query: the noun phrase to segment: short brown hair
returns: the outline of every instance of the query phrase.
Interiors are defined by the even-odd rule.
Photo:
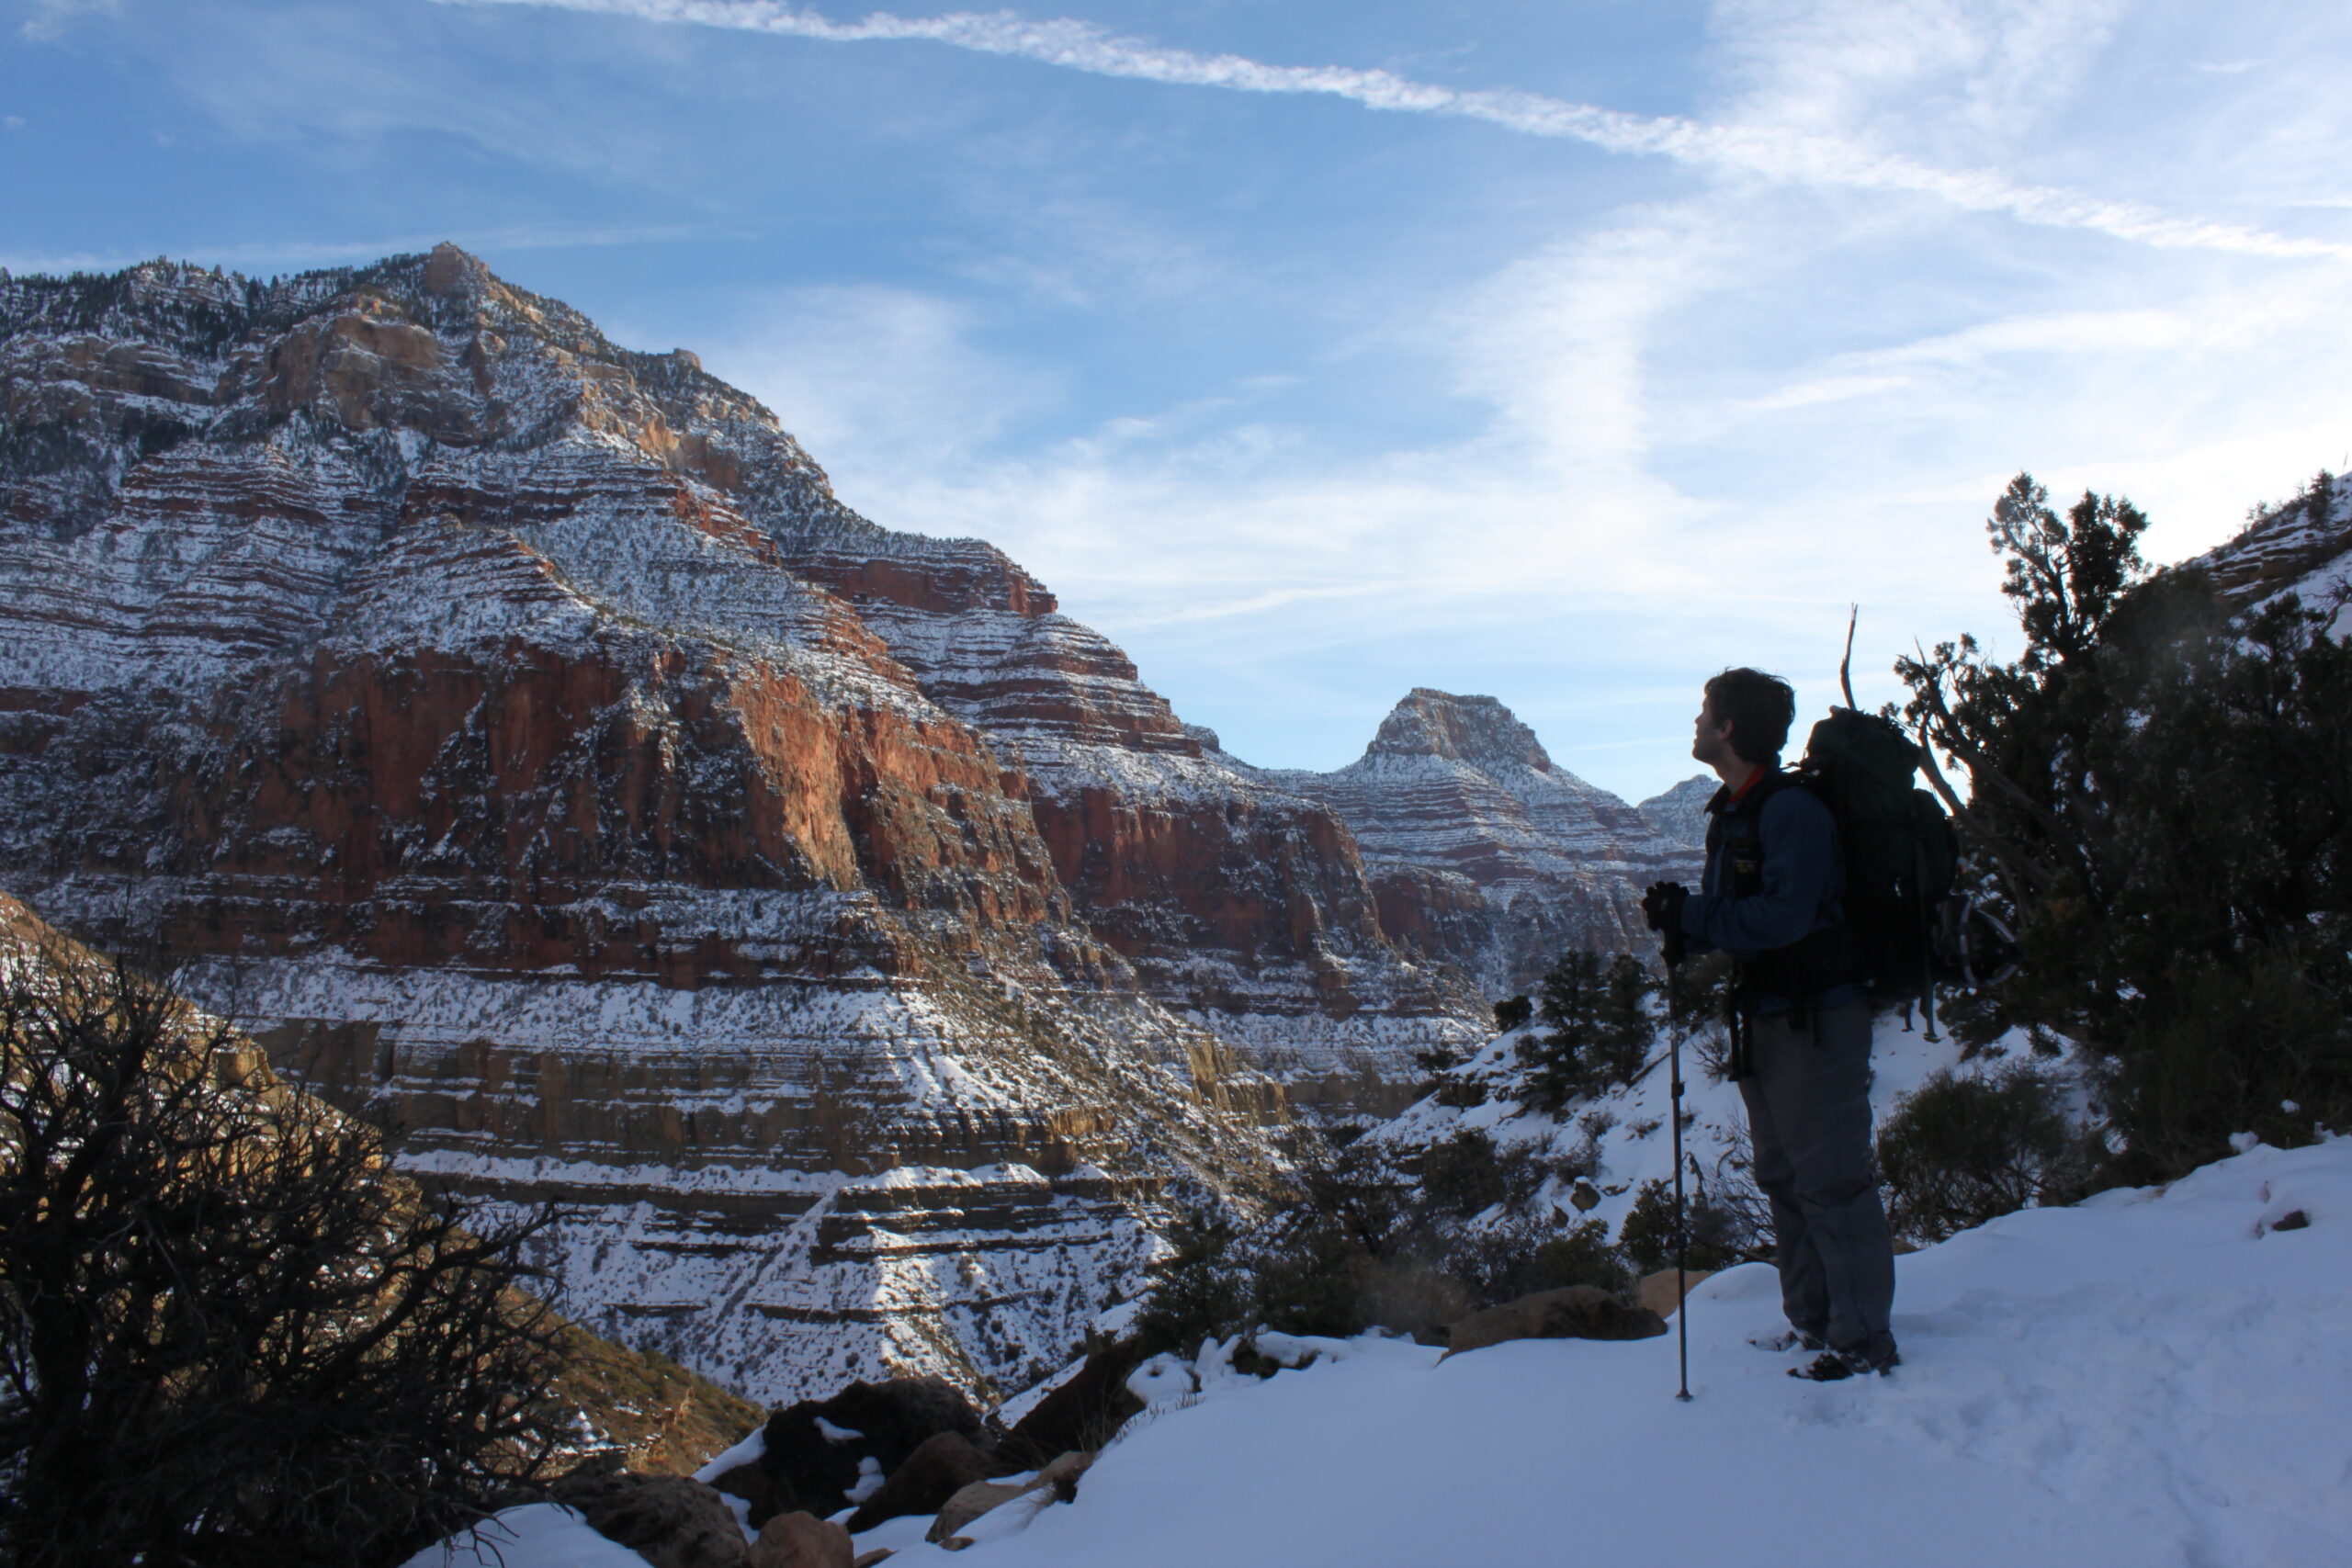
[[[1731,725],[1730,744],[1736,754],[1746,761],[1766,766],[1778,761],[1794,716],[1795,703],[1792,686],[1778,676],[1744,667],[1726,669],[1705,683],[1703,691],[1717,722]]]

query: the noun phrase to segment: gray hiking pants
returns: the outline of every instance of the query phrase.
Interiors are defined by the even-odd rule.
[[[1876,1182],[1869,1093],[1871,1026],[1867,1004],[1858,1001],[1811,1014],[1803,1025],[1792,1026],[1787,1014],[1756,1017],[1751,1030],[1755,1075],[1740,1083],[1749,1117],[1756,1182],[1771,1202],[1784,1309],[1793,1328],[1823,1337],[1831,1348],[1883,1360],[1895,1349],[1889,1324],[1895,1280],[1891,1240]]]

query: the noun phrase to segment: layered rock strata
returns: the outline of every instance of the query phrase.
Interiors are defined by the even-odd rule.
[[[0,874],[56,919],[171,951],[209,1005],[232,1010],[311,1084],[411,1126],[417,1168],[508,1202],[557,1196],[575,1210],[548,1260],[587,1320],[782,1399],[846,1372],[943,1371],[983,1394],[1060,1358],[1117,1281],[1132,1289],[1158,1183],[1228,1187],[1267,1168],[1284,1096],[1376,1107],[1410,1076],[1409,1052],[1464,1035],[1476,1001],[1456,977],[1391,942],[1351,836],[1336,813],[1203,747],[1115,649],[988,546],[891,534],[853,513],[774,416],[678,354],[621,351],[568,307],[514,289],[449,249],[266,285],[163,263],[101,278],[0,280]]]
[[[1373,879],[1382,930],[1419,953],[1466,970],[1490,998],[1524,993],[1569,947],[1632,951],[1648,946],[1639,910],[1641,889],[1657,879],[1695,879],[1698,857],[1690,843],[1668,834],[1644,812],[1554,764],[1532,730],[1493,697],[1457,695],[1423,688],[1413,691],[1389,714],[1361,760],[1329,773],[1286,772],[1267,775],[1285,786],[1329,804],[1350,826]]]
[[[2341,612],[2352,595],[2352,477],[2323,473],[2301,494],[2283,504],[2257,509],[2238,535],[2219,547],[2185,564],[2209,572],[2226,603],[2242,609],[2291,592],[2310,608],[2338,610],[2337,633],[2346,630]]]
[[[1403,957],[1380,924],[1380,906],[1347,824],[1334,807],[1224,755],[1211,732],[1182,724],[1115,645],[1059,613],[1053,595],[999,551],[980,542],[886,536],[800,548],[793,570],[845,598],[933,700],[975,727],[1019,773],[1056,874],[1089,930],[1127,962],[1149,992],[1284,1083],[1293,1102],[1368,1111],[1396,1108],[1410,1052],[1456,1036],[1481,1010],[1457,974]]]
[[[548,1321],[554,1354],[546,1395],[565,1416],[570,1436],[554,1461],[560,1465],[597,1454],[610,1455],[640,1469],[685,1473],[738,1442],[762,1418],[760,1409],[692,1371],[599,1337],[576,1324],[555,1316]],[[59,932],[19,901],[0,893],[0,984],[28,987],[51,998],[103,1003],[112,993],[106,958]],[[303,1100],[300,1090],[274,1068],[263,1045],[192,1006],[175,1005],[167,1023],[170,1046],[221,1095]],[[17,1028],[23,1021],[12,1015],[2,1027]]]
[[[1657,795],[1642,800],[1635,809],[1669,841],[1702,849],[1708,826],[1706,807],[1720,787],[1720,781],[1711,773],[1701,773],[1685,780]]]

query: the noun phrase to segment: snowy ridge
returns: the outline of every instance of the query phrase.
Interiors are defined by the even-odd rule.
[[[2288,593],[2296,593],[2309,608],[2343,608],[2352,570],[2352,476],[2324,476],[2302,494],[2282,505],[2257,509],[2245,528],[2229,542],[2185,564],[2209,571],[2227,601],[2241,608],[2272,602]],[[2340,637],[2347,629],[2341,615],[2335,628]]]

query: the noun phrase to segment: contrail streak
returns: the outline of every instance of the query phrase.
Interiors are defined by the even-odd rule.
[[[1750,175],[1779,183],[1926,195],[1967,210],[2003,213],[2030,224],[2089,231],[2160,248],[2210,250],[2278,258],[2352,257],[2352,246],[2222,223],[2178,218],[2140,205],[2107,200],[2056,187],[2020,186],[1990,172],[1945,170],[1826,138],[1773,129],[1708,124],[1679,117],[1642,116],[1539,95],[1506,90],[1461,90],[1417,81],[1382,70],[1272,64],[1230,54],[1208,55],[1115,37],[1091,23],[1068,18],[1032,20],[1009,12],[957,12],[933,17],[906,17],[880,11],[847,23],[772,0],[436,0],[442,4],[518,5],[835,42],[919,40],[1107,76],[1255,93],[1329,96],[1378,110],[1467,118],[1525,134],[1580,141],[1615,153],[1661,156],[1691,166]]]

